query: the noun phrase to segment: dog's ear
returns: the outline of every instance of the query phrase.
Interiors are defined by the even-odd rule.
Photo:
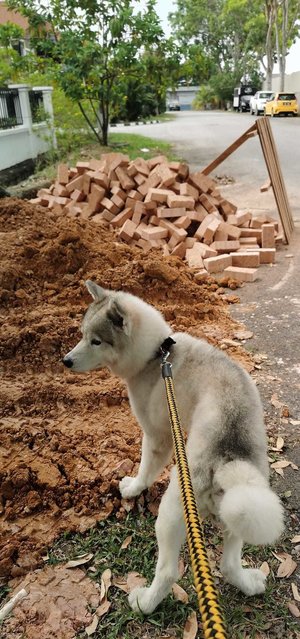
[[[129,333],[129,320],[127,312],[121,305],[118,301],[114,299],[111,302],[108,309],[107,314],[108,319],[111,321],[115,328],[120,330],[127,334]]]
[[[89,292],[95,301],[101,301],[107,297],[107,291],[103,288],[98,285],[94,282],[90,280],[86,280],[85,284]]]

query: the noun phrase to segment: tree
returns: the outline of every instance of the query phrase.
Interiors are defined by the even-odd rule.
[[[221,104],[226,103],[232,96],[234,87],[243,77],[248,80],[257,79],[259,64],[258,57],[252,45],[249,24],[257,15],[258,0],[215,0],[177,0],[177,11],[171,15],[171,22],[180,43],[187,47],[191,57],[195,59],[202,60],[202,66],[198,68],[198,82],[204,82],[212,86],[215,99]]]
[[[284,86],[285,63],[289,48],[299,33],[299,18],[300,4],[299,0],[177,0],[177,11],[171,15],[171,21],[179,40],[187,44],[192,43],[199,46],[202,53],[210,59],[212,66],[210,79],[223,73],[227,75],[228,82],[231,75],[233,83],[238,82],[243,78],[251,79],[257,77],[261,66],[265,70],[267,87],[271,89],[274,64],[278,60],[281,78],[281,91]],[[220,94],[224,95],[223,89],[220,89]]]
[[[37,10],[43,21],[51,26],[51,31],[55,38],[40,40],[37,35],[35,42],[41,52],[47,44],[49,55],[57,61],[57,80],[67,96],[78,103],[83,115],[100,143],[107,145],[109,121],[111,113],[122,98],[120,89],[124,84],[124,79],[141,77],[141,56],[150,51],[153,56],[165,38],[155,10],[155,0],[147,0],[145,12],[135,12],[131,0],[50,0],[46,5],[36,5],[34,0],[12,0],[12,5],[28,17],[31,25],[32,16]],[[84,106],[84,100],[88,101],[93,114],[92,119]]]

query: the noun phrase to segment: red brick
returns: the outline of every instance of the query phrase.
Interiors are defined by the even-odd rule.
[[[115,227],[122,227],[122,226],[126,220],[131,218],[133,214],[133,210],[130,208],[126,208],[116,215],[112,221],[112,225]]]
[[[92,178],[93,182],[94,182],[98,185],[104,188],[104,189],[108,189],[109,185],[109,181],[108,177],[105,173],[101,172],[95,172],[93,177]]]
[[[251,252],[243,251],[245,252],[237,252],[232,254],[232,266],[244,267],[249,268],[257,268],[260,264],[260,256],[259,252],[255,251]]]
[[[80,175],[71,180],[67,185],[66,183],[66,188],[68,192],[69,193],[70,193],[76,189],[81,190],[82,190],[83,181],[83,177],[84,176]]]
[[[204,265],[208,272],[210,273],[214,273],[222,271],[226,268],[232,265],[232,256],[230,255],[224,254],[226,255],[220,255],[216,257],[212,257],[204,259]]]
[[[230,215],[235,213],[237,211],[237,207],[233,204],[225,199],[223,199],[218,203],[218,207],[220,211],[224,216],[226,218]]]
[[[182,183],[179,185],[180,195],[188,196],[192,196],[195,200],[196,201],[198,200],[199,194],[198,190],[190,184],[186,182]]]
[[[166,203],[169,196],[169,195],[173,195],[173,194],[170,190],[158,188],[150,188],[145,199],[147,201],[154,201],[158,203]]]
[[[255,251],[259,253],[260,260],[260,264],[266,264],[275,263],[276,252],[275,248],[259,248]],[[255,250],[251,248],[247,248],[247,252],[251,252]]]
[[[167,203],[170,208],[177,208],[194,209],[195,205],[195,200],[193,197],[189,196],[185,196],[173,194],[172,194],[168,196]]]
[[[145,229],[142,230],[141,235],[143,239],[150,240],[154,240],[163,239],[167,237],[168,233],[167,229],[162,228],[159,226],[152,226],[148,225]]]
[[[186,260],[190,268],[203,268],[203,261],[201,253],[198,247],[196,242],[195,245],[191,248],[186,250]]]
[[[61,185],[65,185],[68,183],[69,179],[69,172],[68,165],[63,163],[61,164],[59,164],[57,171],[57,180]]]
[[[157,173],[153,172],[138,188],[138,191],[144,196],[146,196],[150,188],[156,188],[160,183],[160,177]]]
[[[232,251],[236,251],[240,248],[240,244],[239,241],[235,240],[227,240],[229,241],[218,242],[214,242],[211,244],[211,248],[217,251],[218,254],[227,253],[231,252]]]
[[[131,221],[133,220],[127,219],[124,223],[119,232],[118,231],[118,236],[122,239],[126,241],[129,241],[133,239],[134,234],[136,230],[136,224],[135,224]]]
[[[261,228],[262,234],[261,244],[262,248],[274,248],[275,246],[275,229],[273,224],[263,224]]]
[[[116,168],[115,172],[120,182],[121,186],[125,191],[129,191],[129,190],[134,188],[135,187],[135,183],[133,179],[127,174],[126,170],[125,170],[120,166]]]
[[[71,199],[75,202],[79,202],[85,200],[85,195],[81,190],[77,189],[75,189],[71,194]]]
[[[257,278],[257,273],[258,273],[257,269],[251,268],[244,268],[236,267],[230,266],[232,267],[228,267],[224,270],[224,274],[240,282],[254,282]]]
[[[174,224],[176,227],[185,229],[185,230],[190,226],[191,222],[190,218],[188,216],[184,215],[180,217],[175,219]]]
[[[221,222],[219,228],[220,231],[224,231],[227,235],[229,239],[238,239],[241,235],[242,231],[239,227],[232,225],[227,222]]]
[[[88,162],[78,161],[76,164],[76,168],[78,172],[79,175],[82,175],[84,172],[89,170],[90,168],[90,163]]]
[[[200,171],[190,174],[189,178],[189,182],[194,186],[201,192],[199,193],[206,193],[210,190],[213,190],[215,186],[215,182],[210,178],[206,176]]]
[[[157,216],[160,218],[173,218],[173,217],[177,218],[182,216],[186,214],[186,209],[182,207],[175,208],[159,207],[157,209]]]
[[[204,193],[200,195],[199,200],[199,201],[209,213],[219,214],[219,211],[217,206],[218,202],[213,198],[207,194]]]
[[[252,214],[248,211],[244,212],[245,211],[236,211],[235,216],[237,223],[238,226],[241,226],[247,223],[251,223],[250,222],[252,218]]]
[[[158,165],[164,162],[168,162],[168,160],[166,156],[162,155],[158,155],[148,160],[147,161],[148,166],[150,170],[151,170]]]

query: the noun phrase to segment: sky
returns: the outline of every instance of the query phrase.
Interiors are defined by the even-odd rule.
[[[176,2],[172,0],[156,0],[156,11],[160,18],[161,18],[162,26],[167,35],[170,35],[170,27],[168,24],[168,20],[167,18],[169,13],[175,10],[176,6]],[[286,73],[288,74],[292,73],[296,71],[300,71],[300,39],[298,39],[296,43],[291,47],[289,55],[287,56],[286,65]],[[278,73],[278,69],[277,64],[274,69],[274,73]],[[141,1],[140,4],[144,4]]]

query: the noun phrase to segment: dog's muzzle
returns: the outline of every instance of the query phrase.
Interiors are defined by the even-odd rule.
[[[64,357],[62,361],[64,365],[68,368],[72,368],[73,364],[74,364],[73,360],[69,357]]]

